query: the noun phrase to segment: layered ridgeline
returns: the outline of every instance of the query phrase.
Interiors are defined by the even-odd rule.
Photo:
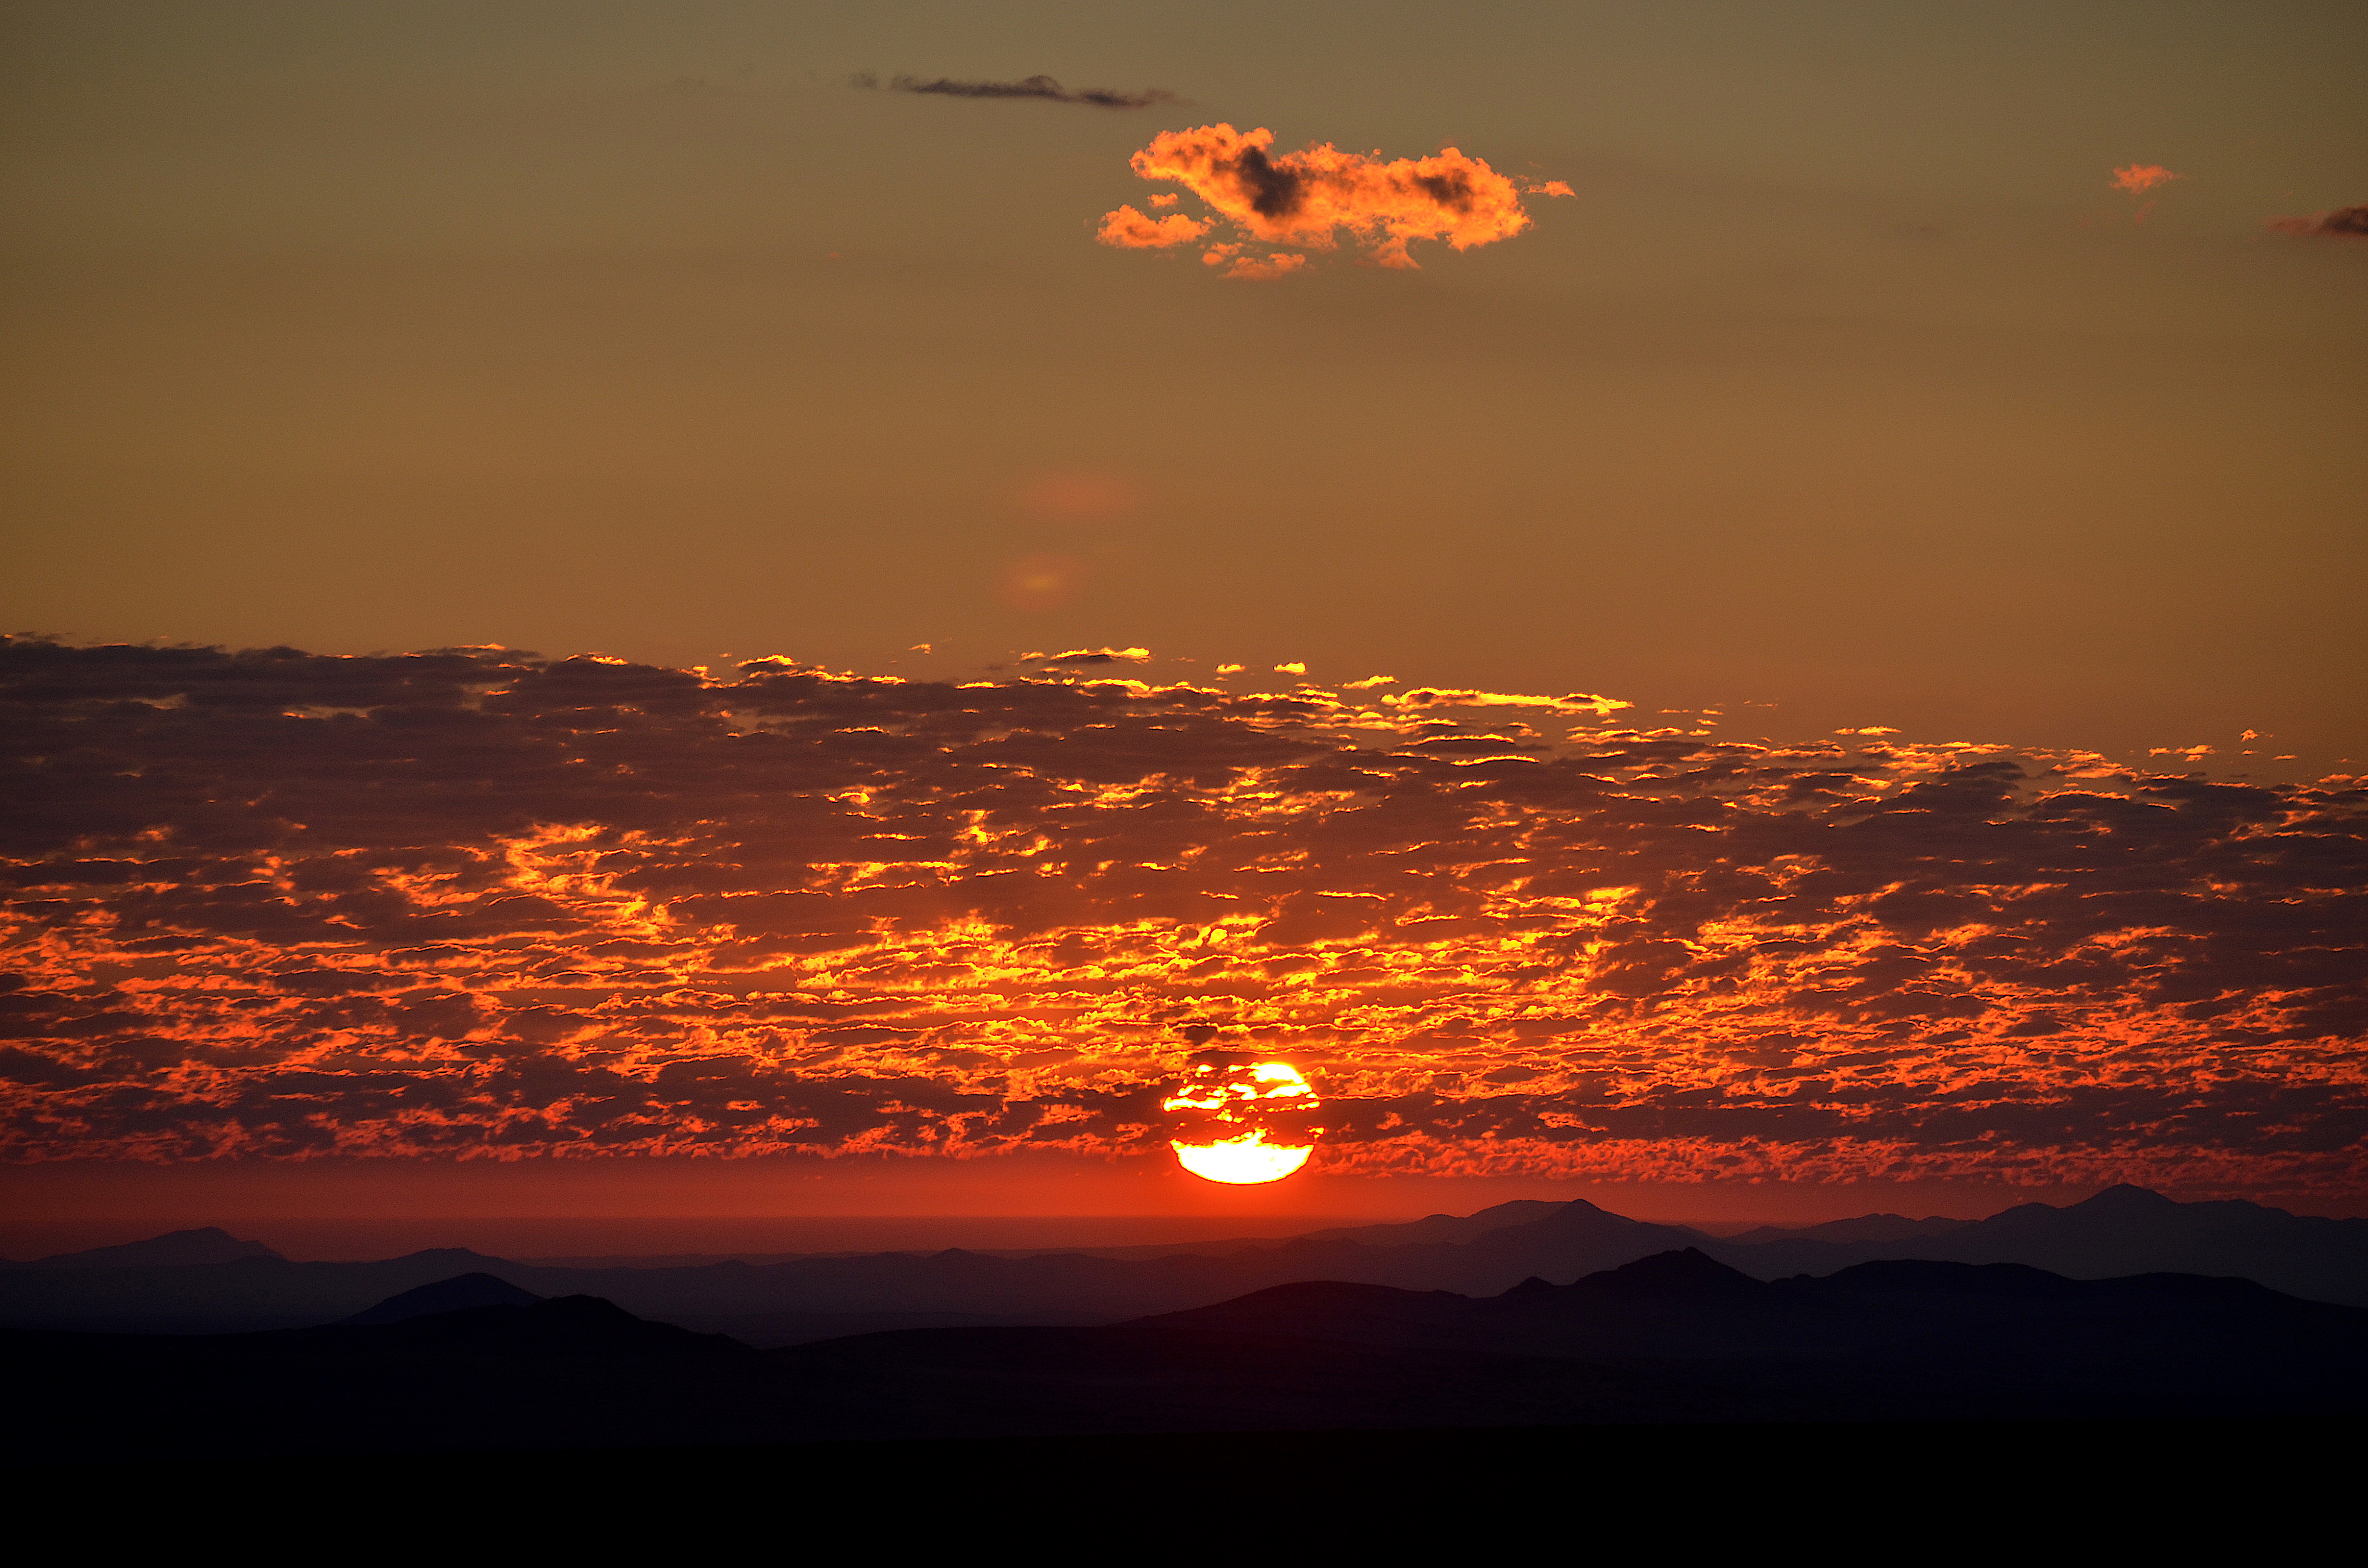
[[[1492,1297],[1322,1280],[1278,1287],[1206,1307],[1114,1325],[925,1328],[767,1349],[644,1319],[588,1295],[541,1300],[489,1275],[461,1276],[392,1298],[336,1325],[225,1335],[112,1335],[0,1328],[15,1419],[0,1436],[0,1456],[19,1464],[278,1455],[714,1445],[823,1439],[1443,1427],[1546,1428],[1590,1424],[2202,1418],[2343,1419],[2368,1398],[2368,1309],[2305,1301],[2248,1281],[2172,1274],[2084,1281],[2014,1264],[1862,1263],[1827,1278],[1759,1281],[1691,1248],[1667,1251],[1560,1286],[1534,1278]]]
[[[104,1332],[211,1333],[284,1329],[341,1322],[400,1294],[465,1275],[484,1275],[539,1298],[598,1297],[631,1313],[700,1333],[725,1333],[751,1346],[782,1346],[878,1330],[933,1326],[1105,1324],[1205,1307],[1274,1287],[1322,1280],[1488,1298],[1534,1278],[1558,1283],[1687,1247],[1759,1281],[1827,1275],[1881,1259],[2024,1266],[2082,1280],[2162,1272],[2241,1278],[2307,1301],[2368,1306],[2368,1221],[2303,1217],[2246,1202],[2180,1203],[2125,1186],[2066,1208],[2023,1204],[1975,1222],[1883,1216],[1725,1238],[1626,1219],[1583,1201],[1508,1203],[1474,1215],[1321,1232],[1295,1238],[1064,1251],[894,1253],[647,1266],[561,1267],[439,1248],[375,1262],[296,1262],[219,1231],[189,1231],[151,1241],[0,1267],[0,1326]]]

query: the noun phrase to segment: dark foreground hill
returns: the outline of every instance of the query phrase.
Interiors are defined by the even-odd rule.
[[[489,1560],[679,1555],[686,1540],[797,1543],[837,1535],[885,1558],[913,1555],[982,1534],[1060,1561],[1107,1555],[1130,1563],[1202,1563],[1212,1551],[1274,1562],[1519,1561],[1586,1550],[1768,1558],[1772,1550],[1860,1555],[1931,1543],[1938,1529],[1964,1552],[2023,1549],[2078,1561],[2309,1560],[2352,1525],[2357,1440],[2349,1420],[2223,1420],[1603,1426],[1190,1433],[622,1448],[277,1457],[263,1472],[246,1457],[42,1465],[17,1473],[48,1517],[103,1520],[109,1545],[187,1555],[192,1531],[242,1529],[286,1540],[349,1542],[360,1523],[397,1553],[433,1540]],[[268,1493],[260,1523],[233,1521]]]
[[[1555,1288],[1536,1283],[1489,1300],[1330,1282],[1290,1286],[1188,1314],[1102,1327],[935,1329],[871,1335],[769,1351],[638,1319],[608,1302],[582,1297],[465,1309],[384,1323],[199,1337],[0,1331],[13,1407],[6,1441],[15,1461],[818,1440],[1639,1423],[2334,1416],[2368,1399],[2368,1312],[2302,1301],[2246,1283],[2176,1277],[2081,1283],[2023,1268],[1877,1265],[1827,1280],[1764,1284],[1682,1251]]]
[[[2368,1311],[2297,1300],[2247,1280],[2168,1274],[2080,1281],[2022,1266],[1901,1260],[1861,1264],[1829,1277],[1760,1282],[1691,1248],[1656,1256],[1560,1287],[1537,1278],[1490,1299],[1323,1281],[1281,1287],[1218,1305],[1145,1320],[1148,1325],[1413,1349],[1434,1348],[1603,1361],[1766,1359],[1926,1369],[1959,1376],[1979,1367],[1997,1376],[2104,1388],[2135,1366],[2181,1364],[2180,1387],[2229,1392],[2305,1368],[2310,1377],[2368,1361]]]

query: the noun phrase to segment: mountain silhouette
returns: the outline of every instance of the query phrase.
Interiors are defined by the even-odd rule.
[[[279,1258],[278,1252],[259,1242],[241,1240],[218,1228],[207,1227],[175,1232],[141,1241],[47,1256],[28,1263],[6,1265],[10,1267],[53,1269],[176,1267],[227,1263],[248,1258]]]
[[[958,1314],[959,1322],[1110,1322],[1225,1300],[1272,1284],[1308,1278],[1349,1278],[1408,1288],[1494,1293],[1534,1273],[1566,1278],[1705,1239],[1690,1231],[1626,1220],[1584,1201],[1544,1206],[1541,1217],[1479,1230],[1463,1242],[1405,1241],[1377,1247],[1354,1241],[1299,1239],[1215,1256],[1188,1252],[1140,1259],[1062,1252],[1006,1256],[962,1249],[801,1258],[766,1266],[730,1261],[691,1267],[580,1269],[524,1265],[450,1248],[372,1263],[297,1263],[274,1257],[165,1271],[98,1269],[0,1272],[0,1324],[131,1332],[244,1332],[338,1322],[400,1292],[467,1272],[484,1272],[537,1296],[598,1295],[643,1315],[708,1331],[791,1324],[803,1314],[826,1325],[804,1337],[909,1324],[918,1313]]]
[[[2327,1369],[2368,1366],[2367,1310],[2300,1301],[2248,1280],[2171,1274],[2078,1281],[2022,1265],[1885,1261],[1856,1266],[1828,1278],[1760,1281],[1691,1248],[1656,1256],[1558,1287],[1534,1278],[1490,1299],[1326,1281],[1283,1286],[1216,1305],[1144,1320],[1150,1326],[1378,1345],[1592,1359],[1850,1358],[1880,1354],[2068,1367],[2073,1345],[2105,1366],[2142,1353],[2249,1366],[2265,1353]]]
[[[1467,1242],[1489,1232],[1545,1220],[1565,1204],[1547,1200],[1523,1199],[1498,1204],[1466,1216],[1433,1214],[1416,1221],[1324,1230],[1307,1233],[1303,1239],[1315,1241],[1349,1241],[1374,1247]],[[1270,1240],[1256,1244],[1276,1244]]]
[[[462,1249],[431,1249],[392,1259],[370,1262],[295,1262],[273,1254],[167,1267],[59,1267],[0,1270],[0,1324],[111,1332],[175,1333],[246,1332],[335,1323],[404,1291],[464,1273],[485,1272],[518,1283],[513,1265]],[[539,1295],[583,1293],[574,1286],[534,1291]]]
[[[398,1323],[421,1316],[476,1308],[529,1306],[543,1299],[489,1274],[474,1271],[403,1291],[341,1321],[346,1325],[366,1325]]]
[[[2033,1203],[1925,1236],[1842,1242],[1807,1233],[1748,1243],[1623,1218],[1588,1202],[1505,1204],[1480,1213],[1248,1244],[1232,1251],[992,1253],[967,1250],[810,1256],[761,1265],[734,1260],[673,1267],[552,1267],[441,1248],[370,1263],[295,1263],[271,1255],[161,1267],[52,1265],[0,1269],[0,1324],[72,1330],[187,1333],[251,1332],[341,1322],[400,1293],[470,1273],[487,1274],[535,1297],[598,1296],[647,1318],[776,1346],[871,1331],[934,1326],[1111,1324],[1212,1305],[1280,1285],[1320,1279],[1489,1298],[1532,1278],[1561,1284],[1688,1247],[1759,1280],[1833,1275],[1861,1263],[1913,1258],[1966,1264],[2021,1264],[2078,1279],[2166,1272],[2244,1278],[2308,1300],[2368,1304],[2368,1221],[2306,1218],[2244,1202],[2184,1204],[2128,1187],[2062,1209]]]
[[[1799,1240],[1884,1243],[1942,1235],[1975,1221],[1934,1216],[1918,1220],[1890,1213],[1878,1213],[1797,1227],[1762,1226],[1718,1238],[1726,1245]]]
[[[2122,1184],[2066,1208],[2030,1203],[1929,1236],[1849,1242],[1807,1235],[1754,1243],[1738,1238],[1702,1244],[1713,1255],[1764,1279],[1801,1273],[1827,1274],[1859,1262],[1908,1257],[1974,1263],[2020,1263],[2076,1278],[2094,1278],[2159,1271],[2242,1277],[2306,1299],[2368,1305],[2368,1220],[2306,1217],[2242,1200],[2180,1203],[2144,1188]]]
[[[0,1454],[19,1462],[310,1453],[374,1453],[1029,1435],[1693,1422],[2343,1416],[2368,1398],[2368,1310],[2303,1301],[2248,1281],[2166,1275],[2080,1282],[2021,1266],[1878,1261],[1825,1279],[1754,1280],[1700,1252],[1677,1248],[1561,1285],[1529,1280],[1491,1298],[1319,1279],[1285,1285],[1191,1311],[1103,1327],[915,1328],[767,1351],[635,1316],[610,1301],[581,1296],[427,1312],[390,1323],[207,1335],[112,1335],[0,1329],[0,1352],[15,1370]]]

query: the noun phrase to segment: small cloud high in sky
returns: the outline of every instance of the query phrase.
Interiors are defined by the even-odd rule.
[[[2113,188],[2134,195],[2140,195],[2159,186],[2186,177],[2159,165],[2133,165],[2114,168],[2112,182]]]
[[[2134,214],[2134,222],[2143,225],[2157,205],[2157,199],[2146,194],[2173,182],[2184,179],[2185,176],[2159,165],[2133,165],[2114,168],[2111,183],[2112,187],[2139,200]]]
[[[1324,1156],[1335,1172],[1634,1178],[1952,1176],[2040,1182],[2141,1181],[2230,1191],[2357,1187],[2368,1116],[2367,790],[2355,779],[2272,787],[2125,770],[2082,754],[1849,736],[1793,746],[1621,722],[1617,699],[1415,687],[1395,700],[1349,687],[1255,692],[1070,675],[961,685],[861,677],[764,659],[723,678],[620,660],[462,651],[384,658],[15,642],[0,646],[0,722],[15,808],[0,821],[12,1042],[0,1054],[0,1153],[12,1160],[456,1155],[1157,1153],[1160,1095],[1207,1031],[1299,1063],[1338,1119]]]
[[[1532,222],[1520,201],[1523,191],[1557,197],[1573,194],[1563,181],[1519,182],[1451,146],[1427,158],[1383,160],[1380,154],[1348,153],[1326,142],[1275,157],[1271,131],[1219,124],[1162,133],[1130,161],[1143,179],[1180,183],[1243,239],[1212,245],[1203,258],[1236,278],[1273,277],[1303,267],[1307,251],[1335,251],[1345,240],[1375,265],[1402,268],[1418,267],[1407,246],[1417,240],[1442,240],[1459,251],[1517,235]],[[1181,213],[1155,222],[1128,204],[1106,215],[1098,236],[1103,244],[1126,248],[1166,248],[1200,240],[1213,224]]]

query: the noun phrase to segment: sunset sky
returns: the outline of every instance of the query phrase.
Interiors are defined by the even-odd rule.
[[[1158,1104],[1199,1040],[1297,1062],[1331,1115],[1315,1164],[1241,1210],[1406,1213],[1555,1190],[1724,1216],[2083,1190],[2115,1180],[2368,1212],[2368,121],[2358,5],[15,5],[6,27],[7,560],[0,664],[8,753],[5,1181],[58,1214],[364,1207],[1122,1212],[1214,1202],[1166,1158]]]

